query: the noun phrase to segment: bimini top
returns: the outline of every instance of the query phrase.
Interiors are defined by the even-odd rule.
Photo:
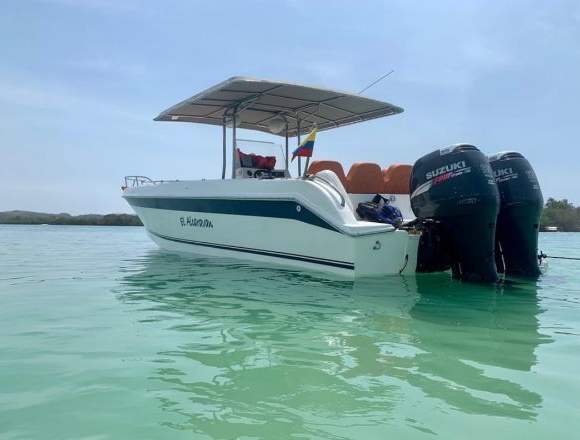
[[[236,126],[242,128],[261,131],[285,136],[285,128],[287,123],[289,136],[296,136],[299,132],[303,134],[309,132],[315,123],[319,130],[324,130],[400,113],[404,110],[394,105],[355,94],[289,83],[241,77],[233,77],[171,107],[155,118],[156,121],[167,121],[188,122],[218,125],[230,122],[235,112]]]

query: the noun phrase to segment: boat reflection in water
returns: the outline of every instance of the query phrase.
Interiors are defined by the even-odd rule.
[[[220,438],[235,432],[237,436],[343,435],[350,429],[355,433],[380,433],[380,425],[389,422],[426,432],[436,432],[438,427],[411,417],[411,413],[433,414],[434,419],[463,414],[533,420],[543,399],[539,393],[525,387],[537,359],[537,347],[552,340],[539,332],[540,309],[534,283],[513,283],[498,288],[454,282],[445,274],[349,281],[324,279],[290,270],[268,269],[237,262],[187,258],[154,252],[137,261],[128,261],[118,297],[142,316],[139,326],[156,349],[152,356],[151,391],[167,414],[167,425]]]

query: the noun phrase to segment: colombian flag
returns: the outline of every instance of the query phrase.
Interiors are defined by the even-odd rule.
[[[313,149],[315,140],[316,140],[317,128],[314,128],[304,141],[300,144],[296,150],[294,150],[292,157],[292,162],[295,157],[311,157],[313,153]]]

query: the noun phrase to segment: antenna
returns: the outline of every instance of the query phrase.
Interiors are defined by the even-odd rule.
[[[390,71],[377,79],[361,90],[358,94],[361,94],[373,86],[381,81],[388,76],[394,72],[394,70],[390,70]]]

